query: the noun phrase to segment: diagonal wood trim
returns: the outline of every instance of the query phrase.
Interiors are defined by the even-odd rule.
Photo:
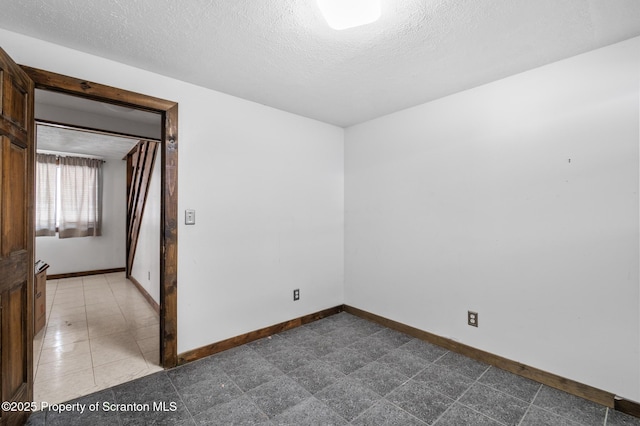
[[[180,365],[242,345],[266,337],[307,324],[338,313],[342,311],[342,306],[338,306],[327,309],[301,317],[267,327],[234,337],[202,347],[182,353],[178,356],[178,364]]]
[[[387,327],[404,333],[468,357],[538,382],[608,407],[614,408],[614,394],[532,367],[452,340],[391,320],[345,304],[344,311]]]
[[[160,306],[147,291],[133,276],[129,276],[128,278],[136,287],[152,308],[159,314],[160,312]]]
[[[139,235],[146,204],[157,152],[157,143],[145,140],[137,142],[136,149],[130,152],[127,156],[127,188],[128,196],[127,219],[127,269],[129,275],[132,270],[136,252]]]

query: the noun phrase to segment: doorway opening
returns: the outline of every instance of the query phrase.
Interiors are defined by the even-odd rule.
[[[35,89],[56,92],[117,106],[160,114],[161,118],[160,156],[160,251],[158,255],[160,259],[160,269],[159,278],[160,282],[159,323],[160,334],[159,345],[160,365],[164,368],[170,368],[177,365],[177,217],[178,137],[178,103],[87,81],[25,66],[21,67],[35,83]]]
[[[130,242],[127,238],[129,231],[128,163],[125,159],[142,143],[158,143],[99,130],[80,128],[74,124],[92,119],[113,125],[121,124],[122,130],[134,130],[138,123],[121,119],[103,104],[36,90],[35,96],[36,138],[36,258],[46,262],[48,270],[37,276],[33,354],[34,364],[34,400],[56,403],[114,386],[161,370],[159,359],[159,303],[160,177],[158,160],[147,178],[151,188],[146,205],[147,213],[136,211],[141,226],[135,242],[140,248],[131,269],[123,267]],[[63,221],[79,217],[61,210],[81,207],[70,200],[62,203],[62,176],[66,176],[66,194],[79,196],[94,208],[79,216],[93,223],[92,232],[64,231]],[[149,114],[156,131],[160,135],[160,116]],[[62,120],[66,122],[44,122],[47,118]],[[62,173],[63,166],[70,171]]]

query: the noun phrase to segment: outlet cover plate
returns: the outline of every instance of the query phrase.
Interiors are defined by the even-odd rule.
[[[478,312],[468,311],[468,325],[475,327],[478,327]]]

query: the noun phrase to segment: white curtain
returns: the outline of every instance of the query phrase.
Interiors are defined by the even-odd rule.
[[[101,206],[102,192],[102,160],[76,157],[60,157],[60,215],[58,222],[59,238],[65,238],[91,236],[100,236],[102,216]]]
[[[55,236],[56,230],[56,185],[57,179],[56,174],[57,168],[56,161],[57,157],[55,155],[43,154],[37,154],[36,161],[36,236]]]

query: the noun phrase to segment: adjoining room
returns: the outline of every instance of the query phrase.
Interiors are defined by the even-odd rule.
[[[247,424],[598,425],[640,424],[640,2],[633,0],[482,0],[465,3],[453,0],[307,0],[283,2],[249,1],[181,3],[142,0],[134,2],[11,2],[2,6],[0,34],[3,109],[0,115],[0,227],[0,284],[3,398],[8,401],[46,403],[39,387],[47,336],[76,335],[55,330],[82,326],[91,363],[58,368],[85,369],[88,381],[52,390],[58,400],[101,408],[84,414],[40,410],[29,417],[33,424],[101,421],[118,423]],[[133,226],[123,224],[130,207],[125,184],[134,173],[121,154],[103,164],[105,171],[118,168],[121,207],[103,204],[105,219],[110,207],[121,211],[116,253],[98,256],[102,264],[57,269],[78,259],[62,249],[37,245],[109,239],[106,224],[101,237],[63,238],[35,235],[35,147],[32,133],[37,121],[66,122],[37,115],[39,90],[105,103],[104,114],[153,114],[155,134],[76,123],[80,127],[104,130],[158,142],[155,167],[160,177],[149,182],[159,196],[148,199],[132,263]],[[47,275],[103,270],[103,275],[61,278],[46,287],[50,326],[33,348],[32,305],[38,280],[30,273],[37,259]],[[50,321],[62,305],[84,312],[86,320],[54,324]],[[92,333],[97,343],[111,334],[126,344],[113,351],[92,348]],[[110,352],[128,363],[123,374],[102,371]],[[28,413],[2,413],[2,422],[25,422]],[[366,5],[362,13],[340,7]],[[120,376],[114,387],[102,378]],[[158,358],[146,344],[157,344]],[[108,315],[92,321],[96,310]]]

